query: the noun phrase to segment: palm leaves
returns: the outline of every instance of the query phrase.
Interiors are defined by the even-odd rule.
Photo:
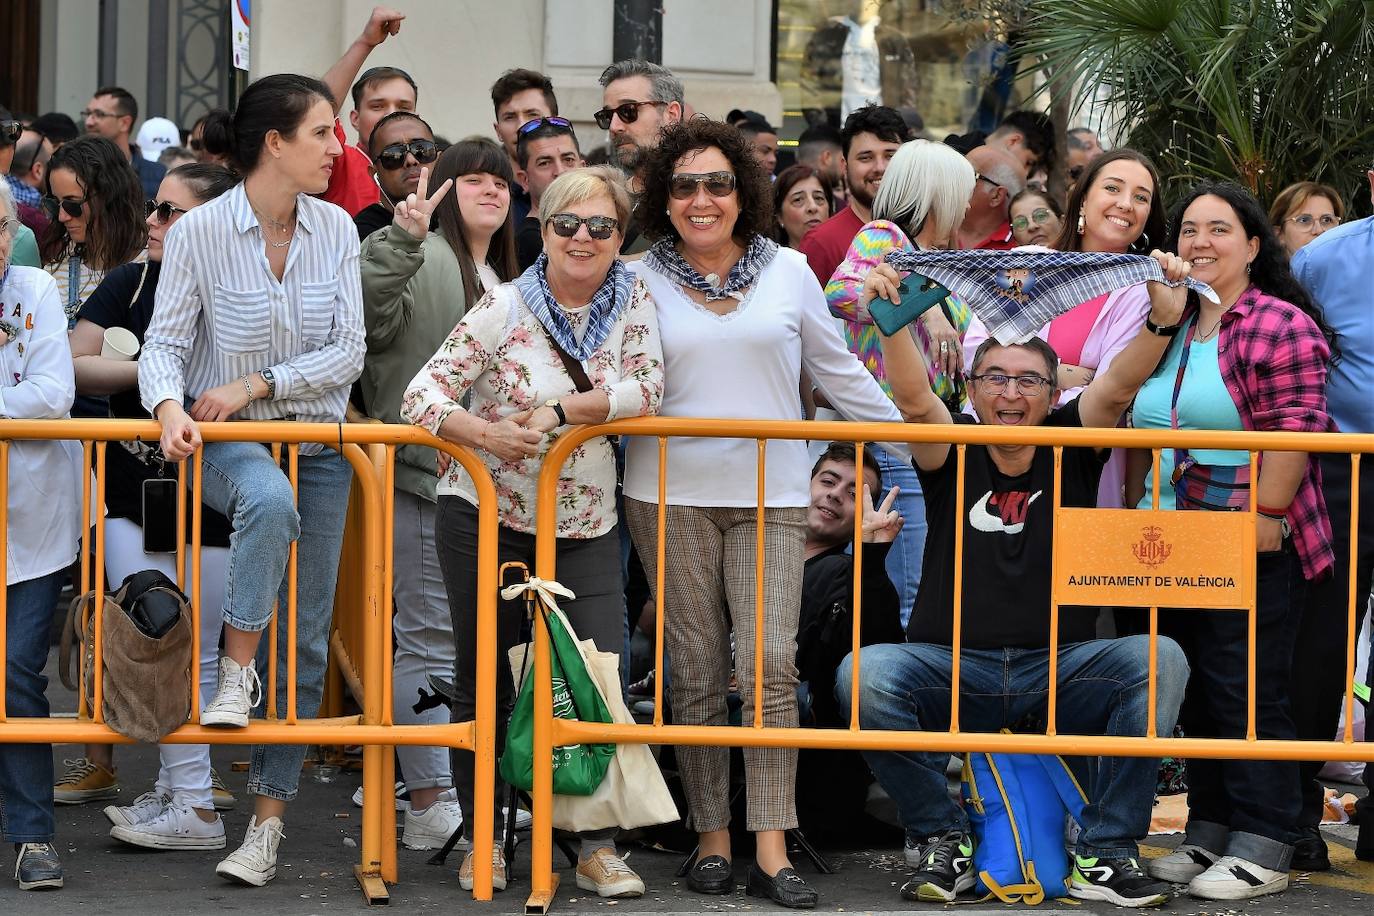
[[[1374,0],[1040,0],[1031,9],[1021,50],[1025,66],[1055,75],[1055,85],[1076,85],[1075,105],[1098,87],[1111,111],[1127,128],[1127,143],[1155,157],[1166,177],[1166,194],[1173,198],[1201,178],[1225,178],[1238,181],[1266,200],[1293,180],[1319,180],[1335,185],[1348,202],[1364,203],[1364,173],[1374,158]]]

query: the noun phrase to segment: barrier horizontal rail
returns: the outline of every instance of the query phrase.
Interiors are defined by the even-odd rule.
[[[364,799],[359,863],[354,872],[370,903],[387,903],[386,881],[397,880],[390,745],[414,745],[459,748],[474,751],[476,776],[473,813],[474,898],[488,901],[492,895],[490,851],[494,830],[493,801],[495,772],[496,492],[483,462],[469,450],[447,443],[414,426],[368,423],[242,422],[198,424],[203,442],[259,442],[284,448],[288,475],[295,493],[298,447],[315,442],[340,451],[349,462],[363,503],[363,591],[359,604],[363,619],[361,682],[365,685],[361,716],[297,718],[295,704],[295,542],[288,563],[289,607],[275,611],[270,625],[271,685],[277,677],[276,614],[285,611],[292,643],[287,648],[287,712],[279,718],[274,691],[269,684],[268,719],[254,719],[241,731],[198,726],[198,704],[192,703],[191,722],[163,739],[172,744],[347,744],[364,746]],[[477,623],[479,652],[475,721],[429,726],[392,723],[391,630],[391,539],[395,446],[407,444],[428,446],[446,454],[470,472],[479,501],[478,594]],[[0,677],[0,743],[134,743],[103,724],[100,637],[104,589],[104,490],[105,450],[111,442],[140,441],[154,445],[162,433],[156,421],[67,419],[63,420],[0,420],[0,490],[7,484],[9,445],[21,441],[68,440],[83,442],[82,530],[94,530],[94,563],[90,544],[82,543],[83,591],[96,591],[94,694],[90,719],[5,717],[4,679]],[[190,521],[190,542],[177,550],[178,581],[191,598],[195,650],[191,690],[197,690],[199,662],[201,475],[196,472],[190,486],[178,486],[178,532]],[[0,666],[4,661],[6,600],[0,593]],[[199,468],[200,450],[180,466]],[[382,447],[371,460],[359,446]],[[6,522],[6,505],[0,501],[0,523]],[[85,710],[85,691],[79,691],[79,705]],[[92,495],[99,513],[91,518]]]
[[[551,905],[558,881],[552,869],[552,751],[556,747],[590,742],[911,751],[1044,753],[1095,756],[1166,756],[1300,760],[1327,759],[1374,760],[1374,744],[1355,743],[1351,723],[1355,645],[1354,554],[1358,539],[1358,470],[1361,454],[1374,453],[1374,435],[1290,432],[999,427],[984,425],[773,421],[648,417],[571,428],[558,438],[544,458],[538,488],[536,527],[536,573],[543,579],[556,578],[556,490],[563,463],[583,442],[601,436],[633,436],[657,439],[659,460],[658,553],[654,593],[658,602],[655,670],[663,669],[664,617],[672,612],[663,599],[667,451],[671,439],[683,436],[757,440],[758,536],[756,548],[755,668],[754,717],[749,727],[668,725],[663,722],[663,679],[656,679],[653,724],[633,725],[588,723],[554,718],[548,636],[544,628],[535,627],[535,684],[532,886],[525,913],[545,913]],[[890,731],[859,728],[859,705],[862,551],[853,550],[853,708],[849,728],[781,728],[762,725],[764,470],[769,440],[854,441],[856,480],[863,480],[862,449],[885,443],[948,443],[958,464],[956,506],[963,506],[966,446],[1029,445],[1054,449],[1054,527],[1058,533],[1065,512],[1158,511],[1154,510],[1065,510],[1059,503],[1062,449],[1078,447],[1140,449],[1150,451],[1157,468],[1161,448],[1245,450],[1255,471],[1261,451],[1351,454],[1351,592],[1348,609],[1346,728],[1341,740],[1313,741],[1258,739],[1255,733],[1255,630],[1254,562],[1249,562],[1247,596],[1249,617],[1249,705],[1247,737],[1240,739],[1179,738],[1155,736],[1158,606],[1150,606],[1148,727],[1146,736],[1067,735],[1056,729],[1058,618],[1057,579],[1052,578],[1046,734],[1000,734],[960,730],[959,689],[951,689],[951,726],[944,731]],[[959,685],[962,626],[962,586],[954,590],[952,684]],[[1257,473],[1251,473],[1251,511],[1243,513],[1241,549],[1254,556]],[[963,524],[955,524],[954,569],[963,570]],[[1053,555],[1056,569],[1065,546],[1057,535]],[[861,538],[861,512],[855,512],[854,541]],[[1155,473],[1153,506],[1159,506],[1159,480]]]

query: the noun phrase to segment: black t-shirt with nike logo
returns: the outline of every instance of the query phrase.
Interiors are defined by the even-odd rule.
[[[1045,648],[1049,643],[1050,578],[1052,565],[1053,449],[1037,447],[1029,471],[1010,478],[996,468],[986,447],[969,444],[966,457],[962,646],[976,649]],[[907,629],[907,641],[952,645],[955,513],[957,458],[953,446],[943,467],[932,471],[917,470],[924,494],[928,532],[917,601]],[[1086,448],[1063,449],[1061,505],[1095,508],[1101,472],[1109,453]],[[1060,607],[1060,644],[1095,638],[1094,609]],[[1077,399],[1050,413],[1044,426],[1082,427]],[[960,413],[953,418],[956,423],[976,423],[976,419]]]

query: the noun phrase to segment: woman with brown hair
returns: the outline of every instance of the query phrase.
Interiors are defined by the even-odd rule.
[[[1346,209],[1338,192],[1332,186],[1304,180],[1287,186],[1275,197],[1268,214],[1270,222],[1290,257],[1309,242],[1341,223]]]
[[[805,234],[833,215],[833,184],[827,176],[814,167],[798,163],[783,170],[777,177],[773,185],[773,191],[776,228],[773,237],[779,244],[791,248],[797,248]]]

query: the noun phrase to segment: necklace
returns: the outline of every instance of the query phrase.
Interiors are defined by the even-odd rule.
[[[1219,331],[1219,327],[1226,314],[1230,311],[1229,307],[1224,310],[1213,325],[1210,330],[1196,335],[1195,339],[1200,343],[1208,341]]]
[[[252,208],[259,219],[263,237],[269,246],[275,249],[287,248],[293,240],[296,221],[294,210],[289,220],[282,221],[271,218]],[[274,241],[267,237],[265,229],[270,226],[274,231],[288,235],[283,241]]]

